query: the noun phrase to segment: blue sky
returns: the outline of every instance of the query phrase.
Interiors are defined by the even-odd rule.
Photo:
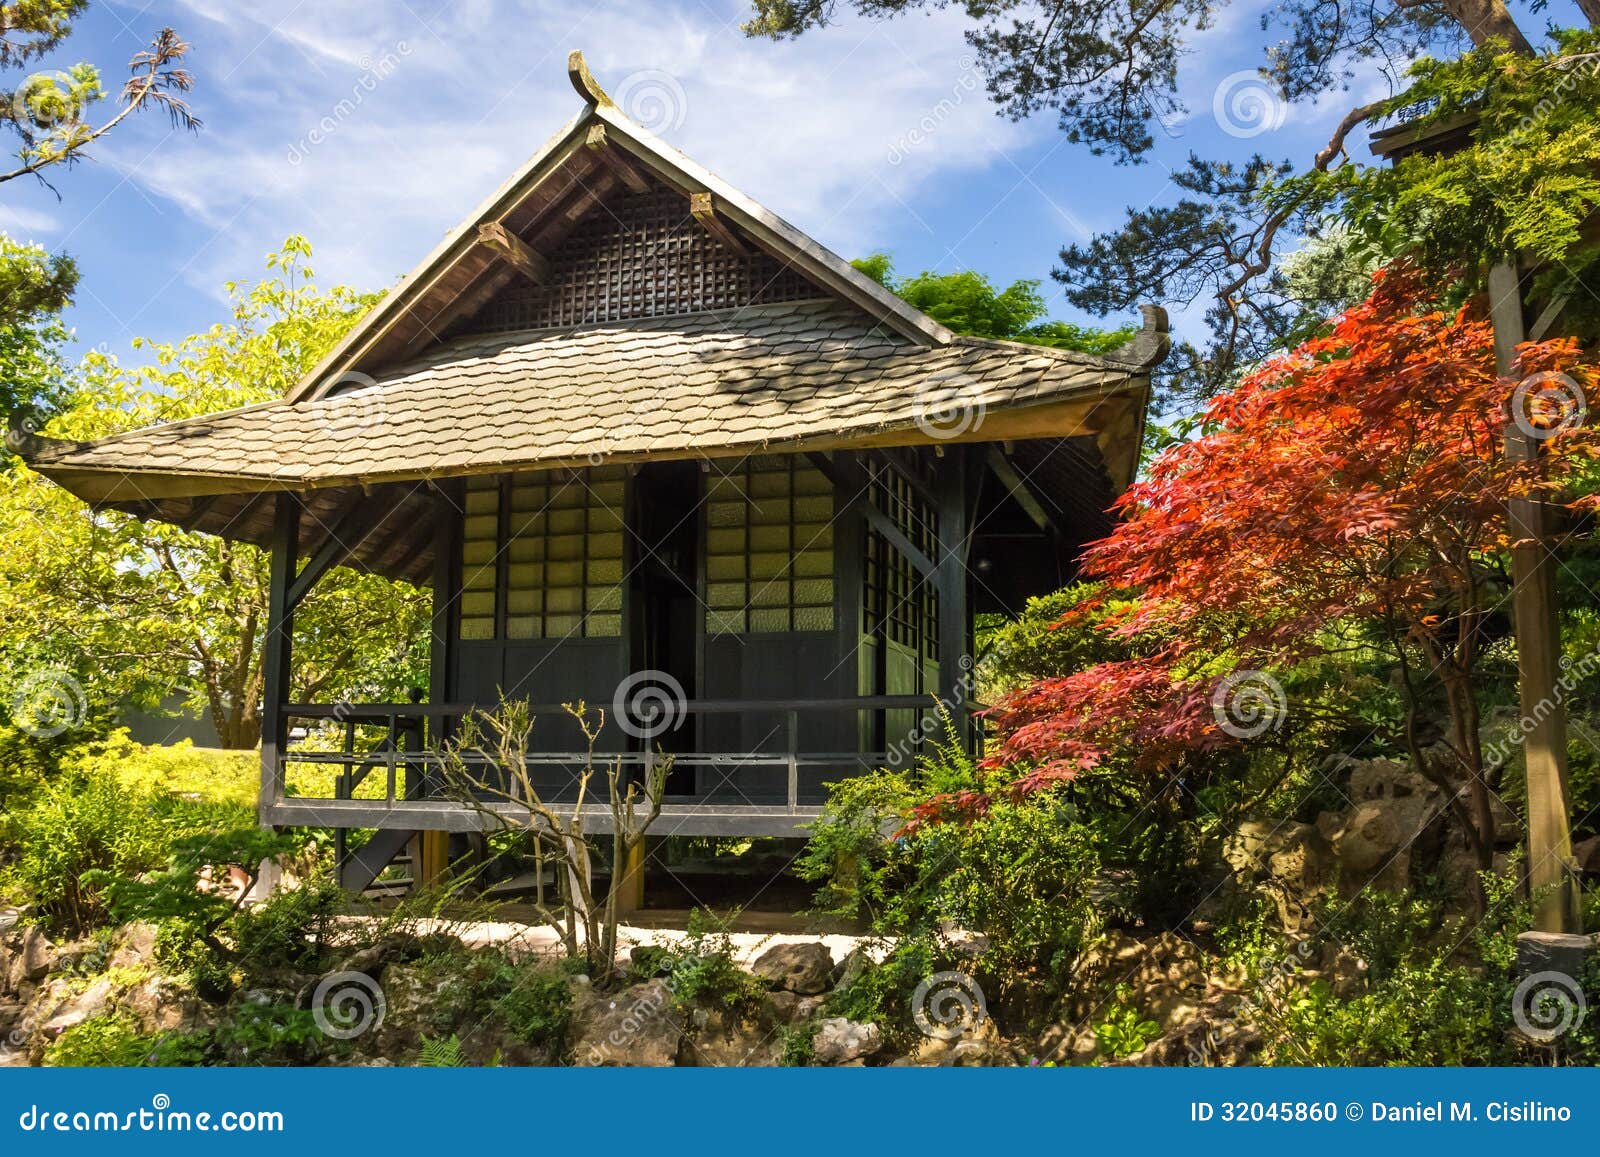
[[[72,39],[42,69],[87,59],[101,66],[108,88],[120,83],[127,59],[166,24],[190,41],[201,134],[175,132],[158,112],[128,122],[85,164],[55,180],[60,195],[18,180],[0,194],[0,228],[78,257],[83,287],[69,318],[81,343],[128,357],[132,337],[172,340],[226,318],[224,283],[260,276],[263,256],[293,231],[307,234],[316,247],[319,280],[376,289],[401,275],[580,107],[564,73],[567,50],[581,47],[597,77],[635,118],[847,258],[884,248],[900,270],[975,268],[999,281],[1043,277],[1057,317],[1080,321],[1047,277],[1059,246],[1116,224],[1126,206],[1173,199],[1168,173],[1189,153],[1309,158],[1348,105],[1387,90],[1375,76],[1314,106],[1272,111],[1270,126],[1241,121],[1246,137],[1225,132],[1214,112],[1219,83],[1260,61],[1259,0],[1241,2],[1196,41],[1182,78],[1190,115],[1164,128],[1148,164],[1118,167],[1066,142],[1049,113],[1019,125],[996,115],[971,64],[959,10],[918,14],[881,24],[852,18],[788,44],[745,39],[746,0],[598,3],[575,0],[97,0]]]

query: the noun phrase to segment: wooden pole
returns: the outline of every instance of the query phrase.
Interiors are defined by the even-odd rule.
[[[1541,500],[1521,496],[1510,499],[1508,512],[1512,561],[1514,628],[1518,646],[1520,699],[1525,735],[1523,746],[1526,764],[1528,869],[1536,930],[1543,932],[1580,932],[1581,914],[1571,849],[1566,710],[1559,687],[1560,639],[1553,556],[1548,544],[1547,512]],[[1497,371],[1507,378],[1513,374],[1517,346],[1525,339],[1525,318],[1519,271],[1513,262],[1492,267],[1489,282]],[[1512,462],[1538,461],[1540,442],[1513,420],[1505,429],[1505,455]]]
[[[936,587],[939,597],[939,700],[948,710],[963,742],[970,741],[969,719],[966,708],[971,695],[969,685],[972,663],[969,645],[970,618],[968,606],[967,550],[969,534],[967,510],[967,482],[966,461],[963,446],[948,446],[936,469],[937,484],[939,541],[936,565]]]
[[[261,711],[261,765],[259,807],[263,821],[269,816],[269,809],[282,801],[285,789],[282,756],[287,737],[283,708],[289,697],[294,611],[288,595],[297,571],[300,506],[297,496],[284,491],[274,496],[274,523],[269,572],[269,604],[263,652],[263,699]]]

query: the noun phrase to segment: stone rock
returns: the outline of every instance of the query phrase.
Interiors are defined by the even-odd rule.
[[[1354,804],[1347,814],[1324,825],[1338,865],[1340,890],[1349,897],[1368,887],[1397,892],[1409,889],[1414,861],[1431,861],[1443,847],[1445,827],[1440,789],[1407,765],[1383,758],[1352,763],[1348,793]]]
[[[200,1026],[204,1015],[204,1005],[196,996],[168,978],[153,976],[131,988],[119,998],[118,1004],[136,1017],[142,1030],[153,1033],[170,1033],[189,1032]]]
[[[691,1029],[683,1041],[678,1060],[679,1065],[701,1067],[772,1067],[781,1064],[783,1051],[782,1036],[776,1025],[763,1022],[761,1018],[723,1009],[696,1009],[691,1018]]]
[[[115,945],[108,963],[108,967],[137,967],[152,963],[154,959],[157,928],[151,923],[131,923],[120,929],[116,938]]]
[[[943,920],[939,925],[940,938],[943,943],[956,957],[974,961],[982,956],[990,949],[990,938],[982,933],[977,933],[961,927],[951,920]]]
[[[52,1038],[108,1010],[115,992],[114,986],[109,978],[101,977],[93,982],[80,993],[69,997],[41,1024],[41,1031]]]
[[[686,1026],[683,1017],[672,1005],[671,991],[662,980],[654,980],[625,989],[611,997],[598,997],[574,1012],[571,1030],[575,1065],[583,1066],[671,1066],[676,1064]]]
[[[863,1059],[876,1053],[883,1046],[882,1033],[877,1024],[853,1022],[845,1018],[828,1018],[821,1021],[812,1038],[813,1057],[821,1065],[840,1065]]]
[[[1584,935],[1530,931],[1519,934],[1517,938],[1517,972],[1524,977],[1543,972],[1556,972],[1575,979],[1583,977],[1589,958],[1597,952],[1597,939]]]
[[[1573,848],[1573,856],[1580,872],[1591,876],[1600,875],[1600,834],[1578,842]]]
[[[769,992],[766,997],[767,1007],[772,1018],[779,1023],[791,1024],[800,1019],[797,1014],[801,998],[796,994],[782,989]]]
[[[784,989],[801,995],[813,995],[825,992],[828,988],[834,972],[834,963],[831,952],[826,945],[819,942],[799,942],[774,945],[761,954],[752,964],[751,971],[771,987]]]
[[[29,926],[24,931],[19,945],[12,958],[9,978],[11,991],[20,991],[24,983],[38,984],[45,977],[54,965],[57,955],[54,947],[37,926]]]
[[[1334,855],[1323,829],[1308,824],[1244,821],[1224,845],[1223,855],[1241,885],[1255,885],[1271,896],[1277,906],[1280,925],[1290,933],[1307,925],[1314,901],[1332,888],[1336,876]]]

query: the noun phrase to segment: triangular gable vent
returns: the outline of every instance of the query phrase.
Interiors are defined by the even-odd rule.
[[[624,190],[593,206],[550,253],[543,284],[521,276],[510,279],[482,306],[452,324],[444,339],[469,335],[653,318],[820,298],[830,296],[792,266],[780,262],[729,231],[724,239],[710,232],[694,215],[690,198],[656,181],[643,192]]]

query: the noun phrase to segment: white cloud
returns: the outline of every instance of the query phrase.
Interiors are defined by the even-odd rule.
[[[52,215],[42,211],[15,205],[0,204],[0,231],[14,237],[29,238],[37,234],[52,234],[60,230],[60,222]]]
[[[884,24],[852,21],[786,44],[747,40],[737,29],[744,0],[728,0],[723,9],[553,0],[469,0],[433,17],[423,3],[375,5],[361,0],[180,0],[203,24],[194,36],[205,130],[198,139],[162,151],[157,166],[130,140],[106,151],[104,158],[193,219],[191,253],[180,253],[183,279],[207,292],[260,269],[260,256],[292,231],[312,236],[322,278],[378,287],[405,271],[580,107],[564,73],[566,51],[581,46],[600,81],[618,94],[636,74],[654,69],[672,78],[657,90],[683,105],[663,136],[835,250],[853,255],[880,241],[892,222],[910,218],[920,190],[997,163],[1053,131],[1045,122],[1022,126],[996,117],[968,60],[958,11]]]

